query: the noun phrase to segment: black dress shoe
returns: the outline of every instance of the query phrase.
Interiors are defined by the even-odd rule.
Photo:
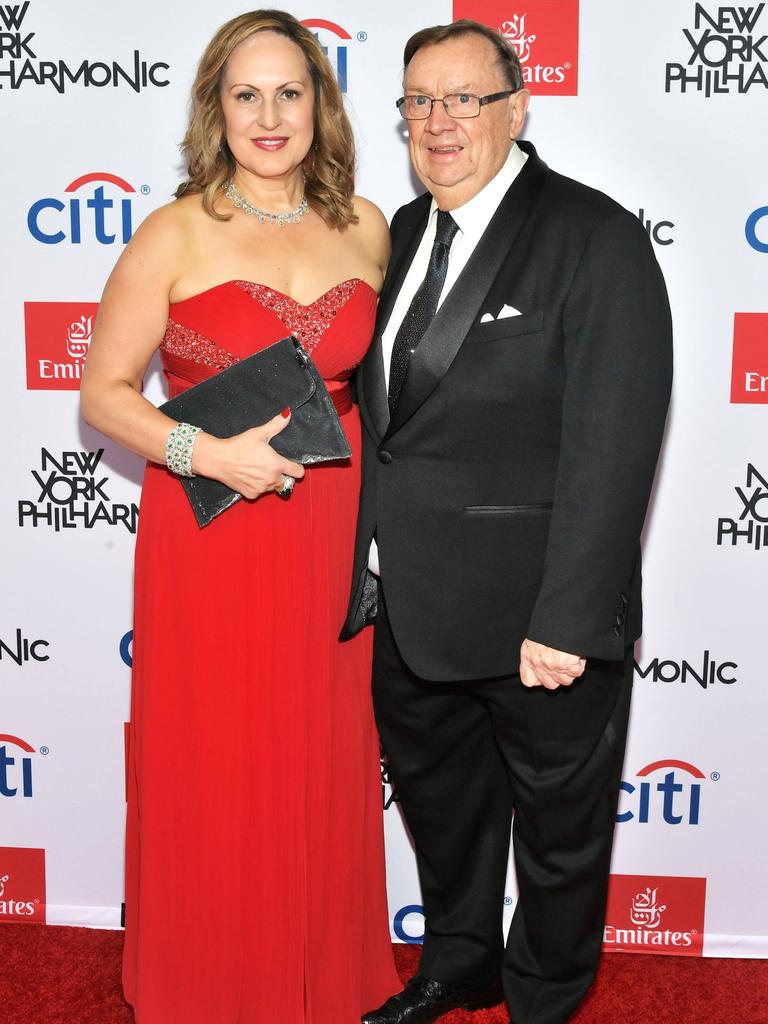
[[[502,1002],[504,997],[502,988],[471,988],[447,985],[435,980],[417,975],[408,982],[403,991],[391,997],[379,1008],[364,1015],[361,1019],[361,1024],[430,1024],[442,1015],[456,1009],[472,1010],[492,1007]]]

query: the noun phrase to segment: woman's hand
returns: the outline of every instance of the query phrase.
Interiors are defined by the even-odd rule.
[[[286,414],[281,413],[263,425],[253,428],[227,439],[220,439],[202,432],[197,437],[193,451],[192,469],[195,474],[217,479],[247,499],[255,499],[268,492],[282,490],[287,474],[298,480],[304,476],[304,467],[281,456],[269,445],[270,440],[284,429],[290,421],[290,410],[286,410]]]

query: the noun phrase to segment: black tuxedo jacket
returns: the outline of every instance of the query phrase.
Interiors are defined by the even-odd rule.
[[[406,664],[422,678],[445,681],[506,675],[517,670],[523,638],[587,657],[618,660],[641,631],[640,537],[662,437],[671,383],[671,322],[664,281],[641,222],[608,197],[549,170],[529,143],[519,143],[529,157],[416,350],[391,422],[384,380],[381,335],[427,222],[431,196],[424,195],[399,210],[392,221],[392,255],[380,302],[373,343],[359,371],[357,390],[363,426],[363,476],[350,603],[342,638],[355,634],[370,617],[371,579],[366,569],[371,538],[377,536],[383,589],[394,636]],[[482,314],[497,316],[506,303],[522,314],[481,324]]]

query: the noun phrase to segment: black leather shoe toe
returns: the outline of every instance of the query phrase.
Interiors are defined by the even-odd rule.
[[[502,1002],[504,997],[501,987],[487,988],[472,988],[447,985],[435,980],[417,975],[408,982],[403,991],[387,1000],[381,1007],[364,1015],[361,1019],[361,1024],[430,1024],[444,1014],[458,1008],[470,1010],[492,1007]]]

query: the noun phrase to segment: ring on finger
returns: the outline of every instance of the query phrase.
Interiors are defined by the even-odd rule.
[[[275,491],[278,497],[284,500],[288,500],[292,494],[296,479],[289,475],[285,474],[283,477],[283,483],[281,488]]]

